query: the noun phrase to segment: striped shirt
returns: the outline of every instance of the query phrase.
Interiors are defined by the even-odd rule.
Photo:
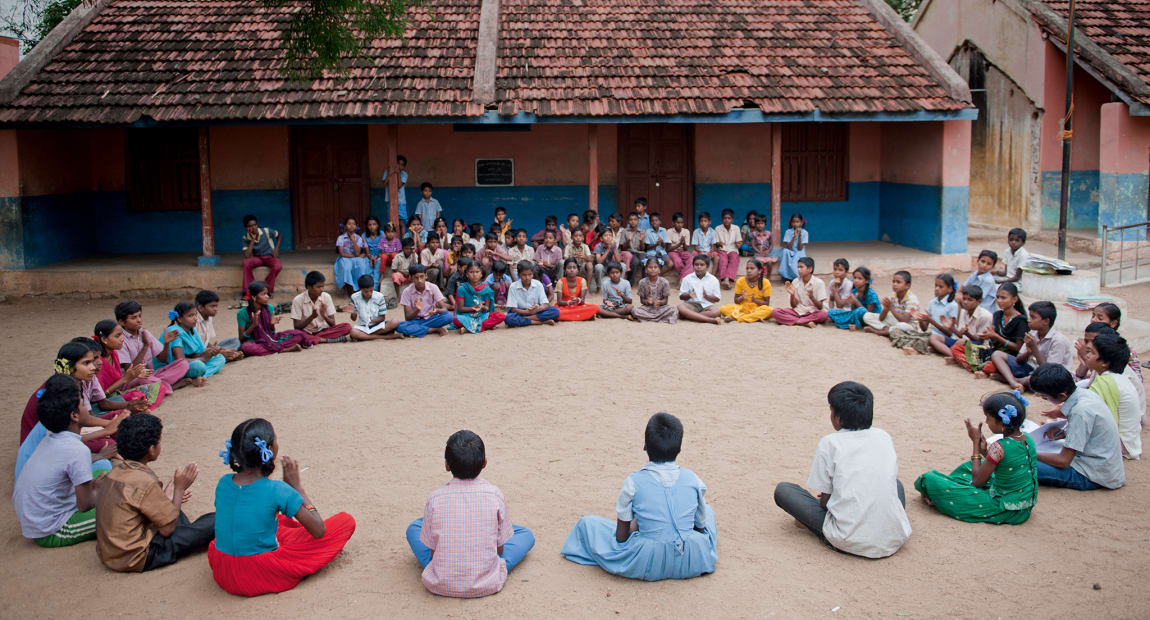
[[[422,580],[426,588],[434,594],[453,597],[480,597],[500,592],[507,578],[507,568],[497,549],[513,536],[513,526],[508,514],[506,499],[501,491],[483,478],[464,480],[454,478],[442,487],[432,492],[425,507],[420,541],[434,551],[432,559],[422,573]]]

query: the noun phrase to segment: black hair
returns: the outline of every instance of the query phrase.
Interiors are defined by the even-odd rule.
[[[1116,304],[1109,302],[1104,302],[1095,307],[1095,309],[1101,310],[1105,313],[1109,320],[1116,323],[1113,327],[1117,330],[1121,325],[1121,321],[1122,313],[1120,308]]]
[[[534,265],[531,261],[524,260],[519,262],[516,266],[517,271],[515,273],[520,274],[525,271],[533,271]]]
[[[582,221],[585,223],[587,223],[597,220],[598,214],[595,210],[588,209],[584,211]]]
[[[549,215],[547,216],[546,216],[544,221],[545,225],[551,223],[558,224],[557,216],[553,215]]]
[[[564,276],[565,278],[566,269],[569,264],[573,264],[578,265],[578,261],[574,258],[566,258],[563,263],[563,268]]]
[[[397,155],[397,163],[400,162],[404,163],[405,165],[409,162],[408,161],[406,157],[402,155]]]
[[[421,193],[423,189],[432,189],[433,185],[429,182],[424,181],[426,182],[421,183],[420,188]]]
[[[755,258],[750,258],[745,265],[755,265],[759,271],[758,288],[763,288],[764,283],[768,282],[764,267],[761,261]],[[752,283],[744,276],[744,280],[746,280],[748,287]]]
[[[1130,349],[1125,339],[1117,334],[1099,334],[1093,340],[1093,345],[1098,353],[1098,359],[1106,363],[1109,371],[1116,374],[1122,374],[1130,359]]]
[[[724,217],[728,215],[734,216],[734,212],[732,209],[728,208],[724,208],[721,212],[721,217]]]
[[[805,219],[801,213],[796,212],[791,214],[791,215],[788,219],[788,227],[797,217],[801,222],[803,227],[805,227]]]
[[[865,286],[867,291],[871,290],[870,289],[870,283],[872,279],[872,275],[870,270],[865,266],[860,266],[855,268],[851,275],[858,274],[862,275],[865,282],[866,282]],[[866,301],[861,299],[860,299],[860,301]]]
[[[492,273],[501,273],[506,274],[508,267],[505,261],[499,260],[494,260],[492,263]]]
[[[396,224],[390,221],[389,221],[384,224],[382,229],[384,233],[389,232],[397,232]]]
[[[1020,228],[1013,228],[1008,231],[1008,236],[1015,236],[1020,238],[1024,243],[1028,237],[1026,231]]]
[[[803,256],[798,259],[798,263],[805,265],[813,271],[815,263],[813,259],[808,256]]]
[[[684,431],[681,421],[671,414],[661,412],[653,415],[647,423],[644,434],[644,449],[647,453],[650,460],[655,463],[674,462],[680,452]]]
[[[903,270],[898,270],[892,276],[902,278],[906,284],[909,285],[912,283],[912,277],[909,271]]]
[[[496,214],[500,212],[501,210],[505,215],[506,213],[506,209],[502,206],[498,206],[494,209],[493,213]]]
[[[326,278],[323,273],[316,271],[309,271],[305,277],[305,287],[309,288],[317,284],[326,282]]]
[[[1004,435],[1010,435],[1016,433],[1026,419],[1026,405],[1011,393],[1007,392],[1000,392],[986,396],[981,403],[984,414],[994,418],[1004,425]]]
[[[414,222],[419,222],[422,226],[422,217],[418,215],[413,215],[408,218],[407,223],[409,228]]]
[[[685,219],[683,214],[680,212],[674,212],[672,215],[672,222],[677,219]]]
[[[619,262],[611,261],[606,264],[606,269],[608,273],[613,270],[618,270],[622,273],[623,269],[622,265]]]
[[[68,365],[69,370],[73,371],[78,363],[91,349],[85,344],[74,341],[69,341],[60,347],[56,355],[56,360],[64,360]]]
[[[100,320],[95,326],[93,332],[95,341],[100,347],[100,353],[101,357],[110,355],[110,353],[103,344],[102,339],[109,336],[119,324],[115,321],[110,319]]]
[[[441,216],[437,216],[432,223],[432,229],[436,228],[442,222],[447,229],[447,222],[445,218]]]
[[[247,293],[247,309],[249,321],[254,321],[256,310],[256,300],[259,294],[267,290],[267,285],[262,281],[254,281],[248,286]]]
[[[365,232],[368,231],[368,226],[373,220],[378,225],[380,229],[380,233],[382,234],[383,230],[382,224],[378,217],[373,215],[369,215],[365,220],[365,224],[364,226]]]
[[[419,274],[426,273],[426,268],[421,264],[412,264],[409,268],[409,275],[412,276]]]
[[[1037,301],[1030,305],[1029,312],[1038,315],[1041,319],[1049,321],[1052,328],[1057,318],[1057,310],[1055,305],[1049,301]]]
[[[846,272],[850,272],[850,264],[848,260],[844,258],[838,258],[833,261],[833,266],[841,266]]]
[[[118,454],[127,460],[138,461],[146,456],[149,449],[159,443],[162,435],[162,424],[159,418],[154,415],[142,412],[132,415],[120,423],[116,435],[116,445]]]
[[[573,217],[577,219],[579,218],[579,214],[575,213],[569,213],[566,217],[565,221],[569,221]]]
[[[433,231],[429,231],[426,239],[425,243],[429,243],[433,241],[437,242],[441,242],[439,235]]]
[[[447,440],[444,454],[445,460],[454,476],[459,479],[466,480],[473,479],[479,476],[486,463],[485,448],[483,441],[477,434],[468,430],[461,430],[452,434]]]
[[[271,458],[264,462],[260,447],[256,442],[257,438],[264,444],[267,450],[272,450],[276,437],[274,429],[270,422],[262,418],[251,418],[241,423],[234,429],[230,439],[230,446],[227,457],[229,467],[235,472],[241,472],[247,469],[258,469],[263,477],[269,476],[275,470],[275,459]]]
[[[997,253],[991,250],[983,250],[979,253],[978,258],[980,259],[983,257],[989,257],[992,261],[992,263],[997,264],[998,258]]]
[[[1048,396],[1057,397],[1064,394],[1068,396],[1075,392],[1076,386],[1073,375],[1061,364],[1048,362],[1037,367],[1030,377],[1030,387],[1037,393]]]
[[[349,215],[345,217],[343,221],[343,225],[346,226],[346,223],[350,221],[357,222],[357,232],[358,230],[358,222],[356,217],[354,216]]]
[[[648,214],[650,219],[651,218],[657,218],[661,221],[662,217],[660,213],[656,212],[651,212]]]
[[[967,285],[962,287],[961,291],[964,297],[971,297],[972,299],[981,300],[983,296],[982,288],[974,285]]]
[[[487,232],[484,237],[484,241],[491,240],[498,241],[499,237],[498,233],[492,232]]]
[[[482,277],[483,268],[482,264],[478,261],[470,259],[464,258],[459,260],[464,266],[463,272],[465,277],[470,268],[474,267],[479,269]]]
[[[1014,309],[1022,315],[1026,316],[1026,308],[1019,296],[1017,285],[1009,282],[1000,285],[998,291],[1005,291],[1015,297]]]
[[[61,374],[56,374],[48,379],[36,405],[37,418],[47,431],[57,433],[66,430],[71,423],[71,414],[77,412],[80,396],[80,384],[73,376]]]
[[[463,255],[469,252],[474,256],[476,251],[473,245],[469,243],[464,243],[460,251]]]
[[[1110,334],[1115,334],[1119,333],[1108,324],[1103,322],[1092,322],[1085,328],[1084,333],[1093,333],[1097,335]]]
[[[849,430],[863,430],[871,427],[873,419],[873,394],[866,386],[858,382],[846,381],[833,386],[828,393],[828,403],[833,413],[840,421],[842,428]]]
[[[483,225],[478,222],[472,223],[469,228],[469,235],[474,238],[480,236],[479,232],[480,233],[483,229]]]
[[[644,259],[642,263],[645,271],[647,266],[651,264],[652,262],[658,265],[658,257],[652,256]]]
[[[196,295],[194,300],[197,306],[205,306],[209,304],[220,300],[219,296],[214,291],[206,290],[201,290]]]
[[[252,214],[245,214],[242,219],[243,227],[247,227],[250,222],[258,222],[256,216]]]
[[[401,247],[414,247],[415,243],[413,237],[405,237],[401,242]]]
[[[551,235],[552,237],[556,237],[557,235],[555,230],[546,229],[544,232],[544,237],[548,236],[546,235]]]
[[[943,282],[947,286],[949,293],[947,299],[948,302],[954,302],[957,290],[957,286],[954,277],[949,273],[941,273],[934,278]]]
[[[114,309],[114,315],[117,321],[122,321],[131,315],[141,312],[142,308],[138,302],[130,300],[117,303]]]
[[[622,221],[622,218],[618,212],[613,213],[609,214],[607,220],[609,222],[613,220],[619,222],[621,225]]]
[[[103,346],[91,337],[74,337],[70,342],[82,345],[92,352],[98,354],[102,353]]]
[[[176,303],[173,309],[176,313],[176,317],[170,320],[169,326],[176,324],[178,319],[191,311],[195,310],[196,306],[193,302],[184,300]]]
[[[360,289],[370,288],[374,288],[375,281],[374,277],[370,274],[362,274],[357,280],[357,284]]]
[[[708,254],[698,253],[700,254],[695,254],[692,258],[692,265],[699,260],[703,260],[708,267],[711,265],[711,260]]]
[[[634,204],[640,204],[644,206],[648,206],[648,202],[646,198],[642,196],[635,198],[633,205]]]
[[[704,218],[711,220],[711,216],[709,212],[707,211],[703,211],[698,214],[697,219],[700,220]]]

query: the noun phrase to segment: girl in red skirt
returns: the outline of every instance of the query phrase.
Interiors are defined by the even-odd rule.
[[[283,456],[283,482],[267,477],[274,471],[278,445],[272,424],[264,419],[252,418],[237,426],[221,455],[235,473],[223,476],[216,487],[215,504],[217,513],[216,538],[209,547],[209,562],[216,584],[233,595],[250,596],[286,591],[296,586],[302,578],[320,570],[335,558],[355,531],[355,520],[343,512],[324,520],[312,504],[301,485],[299,467],[296,460]]]

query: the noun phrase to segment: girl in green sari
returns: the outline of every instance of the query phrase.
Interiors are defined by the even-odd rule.
[[[1026,418],[1025,408],[1028,403],[1017,390],[1012,393],[996,393],[985,398],[982,403],[986,426],[993,432],[1003,435],[999,441],[988,445],[982,433],[983,422],[976,427],[968,420],[964,421],[972,444],[972,457],[948,475],[932,470],[920,476],[914,486],[922,495],[925,501],[947,516],[967,522],[985,522],[999,524],[1021,524],[1028,519],[1037,499],[1036,448],[1031,438],[1019,429]]]

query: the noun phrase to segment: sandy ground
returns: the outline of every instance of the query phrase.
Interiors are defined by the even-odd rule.
[[[104,570],[91,543],[51,551],[22,539],[9,502],[0,502],[0,531],[6,558],[0,566],[0,617],[138,616],[140,606],[186,618],[238,613],[263,617],[570,616],[619,617],[1016,617],[1069,616],[1144,617],[1150,607],[1145,519],[1150,509],[1150,476],[1144,462],[1127,463],[1128,486],[1116,492],[1083,492],[1043,489],[1031,521],[1021,526],[971,525],[941,517],[911,492],[908,510],[914,533],[902,550],[888,560],[872,561],[828,551],[773,504],[772,491],[778,481],[805,482],[816,441],[831,430],[824,394],[838,380],[861,380],[876,393],[875,425],[891,432],[900,458],[900,477],[909,490],[917,474],[932,468],[950,470],[970,455],[961,419],[980,416],[978,399],[997,385],[978,380],[935,357],[907,357],[875,336],[769,325],[654,325],[602,320],[587,323],[400,341],[321,346],[309,352],[240,361],[200,388],[180,391],[158,410],[165,423],[164,456],[153,467],[164,478],[185,461],[198,461],[202,472],[186,511],[193,516],[211,510],[213,486],[226,469],[215,455],[235,424],[250,416],[268,416],[278,429],[281,450],[311,467],[302,480],[321,512],[349,511],[358,519],[358,531],[335,563],[288,593],[244,601],[215,587],[204,554],[148,575],[121,575]],[[687,429],[680,463],[700,473],[718,517],[720,563],[715,574],[684,582],[635,583],[565,561],[558,552],[575,520],[588,513],[610,517],[622,478],[645,463],[641,434],[647,417],[660,410],[680,415]],[[425,592],[402,532],[421,512],[428,492],[446,481],[441,454],[446,437],[459,428],[473,429],[486,441],[490,467],[483,474],[505,491],[514,521],[533,528],[538,543],[498,595],[478,600],[443,599]],[[31,391],[49,374],[53,352],[67,337],[88,334],[96,320],[112,317],[112,302],[35,301],[0,304],[0,350],[7,361],[0,388],[11,415],[8,449],[0,452],[0,486],[11,489],[17,419]],[[171,300],[145,300],[145,325],[158,333]],[[1145,315],[1150,311],[1150,286],[1117,290]],[[220,335],[234,332],[234,313],[222,312]],[[915,289],[924,300],[930,296],[930,278],[916,278]]]

